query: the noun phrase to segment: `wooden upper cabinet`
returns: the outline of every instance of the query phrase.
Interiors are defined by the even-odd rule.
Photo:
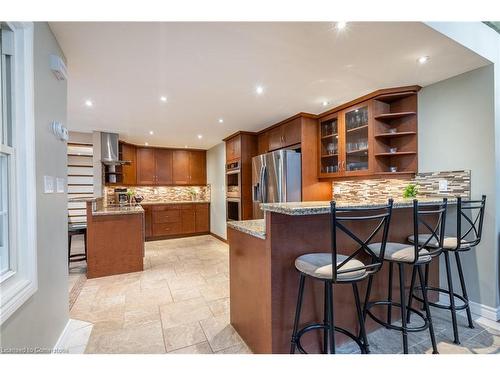
[[[268,152],[269,150],[269,136],[268,132],[265,132],[258,135],[258,155],[264,154]]]
[[[182,150],[173,150],[173,184],[178,185],[186,185],[190,184],[190,151]]]
[[[155,180],[156,184],[161,185],[171,185],[173,180],[172,178],[173,168],[173,161],[172,150],[166,149],[155,149]]]
[[[189,184],[194,185],[206,185],[206,151],[190,151],[189,170],[190,171],[189,176]]]
[[[121,151],[121,160],[130,161],[130,164],[123,165],[122,172],[123,173],[122,180],[123,185],[136,185],[137,164],[136,151],[136,146],[130,144],[124,143],[120,143]]]
[[[136,183],[139,185],[151,185],[155,184],[155,151],[153,148],[149,148],[139,147],[136,152],[137,164],[137,179]]]
[[[241,158],[241,137],[242,136],[238,135],[226,141],[226,161],[229,162],[233,161],[238,160]]]
[[[277,150],[286,147],[297,144],[301,142],[301,134],[302,118],[296,118],[276,127],[272,128],[267,132],[268,142],[268,150],[271,151]]]

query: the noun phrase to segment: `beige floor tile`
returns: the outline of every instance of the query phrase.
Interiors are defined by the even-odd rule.
[[[163,284],[159,281],[160,284],[158,288],[145,289],[137,291],[135,290],[130,292],[125,295],[125,309],[129,311],[133,308],[141,308],[145,306],[152,306],[150,305],[158,306],[168,304],[173,302],[171,294],[167,284]]]
[[[230,305],[229,298],[221,298],[223,299],[219,299],[207,302],[209,307],[212,312],[214,316],[224,315],[228,315],[230,311]]]
[[[184,289],[180,289],[171,291],[171,292],[174,302],[178,302],[187,300],[201,297],[201,294],[198,288],[188,288]]]
[[[190,346],[204,342],[207,340],[199,323],[200,322],[195,322],[168,328],[163,330],[165,345],[167,352]]]
[[[160,306],[160,311],[163,328],[165,329],[177,326],[177,325],[200,321],[201,320],[206,319],[213,316],[207,304],[203,298],[196,298],[188,300]]]
[[[206,285],[205,279],[199,274],[194,275],[178,276],[167,281],[171,291],[176,290],[190,288],[194,288]]]
[[[209,344],[205,340],[205,342],[190,346],[167,353],[169,354],[213,354],[213,353]]]
[[[200,292],[203,297],[206,301],[211,301],[229,297],[229,282],[218,282],[220,283],[207,284],[209,285],[199,287]]]
[[[214,354],[253,354],[246,344],[242,343],[240,344],[239,344],[217,352]]]
[[[200,323],[212,349],[215,352],[223,350],[243,343],[243,342],[233,327],[229,323],[229,316],[225,315],[222,316],[214,317],[201,321]]]
[[[91,335],[90,341],[86,349],[86,353],[115,353],[132,354],[155,353],[165,353],[165,349],[160,322],[150,323],[150,324],[113,331],[101,334]]]
[[[146,305],[141,307],[133,306],[127,306],[124,315],[124,320],[123,327],[127,328],[135,326],[143,325],[155,322],[159,322],[160,320],[159,306],[155,305]]]

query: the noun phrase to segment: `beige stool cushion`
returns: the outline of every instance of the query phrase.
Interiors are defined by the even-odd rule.
[[[455,237],[445,237],[443,241],[443,248],[450,249],[456,249],[457,247],[457,238]],[[419,234],[418,237],[419,245],[424,245],[426,242],[431,236],[431,234]],[[432,238],[426,246],[428,247],[437,248],[439,247],[439,245],[435,238]],[[412,243],[414,243],[414,235],[412,235],[408,237],[408,241]],[[466,242],[462,240],[463,243]]]
[[[414,246],[406,244],[398,243],[387,242],[384,257],[385,260],[405,263],[413,263],[415,256],[415,250]],[[419,257],[416,263],[418,264],[427,262],[431,260],[431,255],[430,257],[428,250],[422,249],[419,254]],[[369,244],[369,248],[379,257],[380,251],[381,243]]]
[[[332,253],[311,253],[309,254],[305,254],[299,257],[295,261],[295,267],[301,272],[314,277],[324,279],[332,279]],[[337,274],[337,280],[342,281],[351,281],[363,278],[367,271],[363,269],[345,273]],[[338,270],[341,271],[346,271],[350,269],[354,269],[366,266],[362,262],[355,259],[351,259]],[[348,257],[344,255],[337,255],[337,265],[345,261]]]

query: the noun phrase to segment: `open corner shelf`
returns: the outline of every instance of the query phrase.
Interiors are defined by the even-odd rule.
[[[391,138],[407,136],[414,135],[418,134],[414,131],[403,131],[405,132],[387,133],[383,133],[377,134],[376,133],[375,138]]]
[[[384,157],[403,156],[410,155],[414,155],[417,153],[414,151],[400,151],[402,152],[389,153],[391,152],[380,153],[376,153],[375,156],[378,157]]]
[[[412,111],[404,111],[406,112],[401,112],[387,113],[376,115],[375,118],[377,120],[388,120],[397,119],[408,116],[415,115],[416,115],[416,112]]]
[[[375,100],[377,100],[388,104],[398,100],[406,98],[417,94],[416,93],[415,91],[406,91],[404,92],[403,92],[383,94],[376,97]]]

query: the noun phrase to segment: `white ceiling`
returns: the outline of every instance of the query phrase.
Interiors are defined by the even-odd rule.
[[[118,132],[122,138],[131,142],[165,146],[209,148],[220,142],[224,137],[238,130],[256,131],[301,111],[317,113],[380,88],[417,84],[424,86],[485,65],[489,62],[421,23],[348,23],[348,28],[339,33],[331,23],[115,23],[109,22],[97,23],[54,22],[50,25],[68,60],[68,126],[70,130],[86,131],[101,130]],[[431,57],[426,65],[419,65],[416,60],[423,54]],[[256,85],[262,85],[266,91],[260,96],[255,93]],[[92,109],[85,106],[87,98],[94,102]],[[164,94],[169,101],[163,104],[158,98]],[[326,99],[330,104],[326,108],[321,105]]]

